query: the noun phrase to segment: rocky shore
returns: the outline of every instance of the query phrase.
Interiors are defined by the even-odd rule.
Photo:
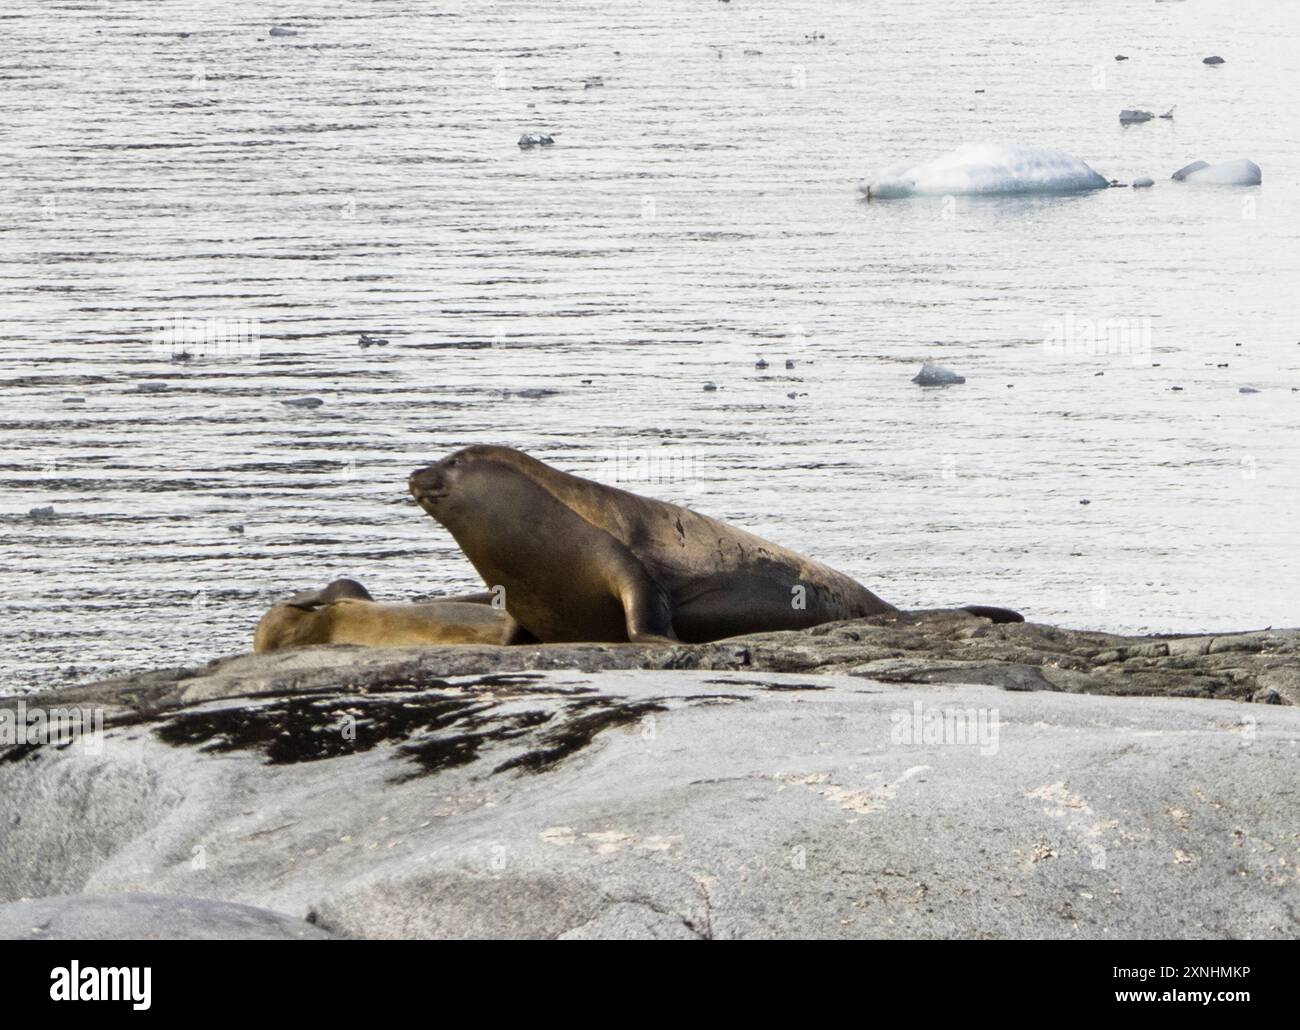
[[[698,646],[578,644],[502,647],[492,645],[374,649],[345,646],[323,646],[219,659],[204,666],[162,670],[41,693],[44,703],[93,704],[144,712],[231,695],[291,691],[435,686],[446,677],[572,668],[586,672],[630,669],[780,672],[853,675],[896,684],[965,683],[1014,689],[1114,695],[1190,697],[1300,705],[1300,628],[1211,635],[1133,637],[1025,623],[995,625],[956,609],[891,614],[819,626],[806,631],[759,634]]]
[[[138,936],[327,937],[1291,937],[1299,930],[1300,858],[1295,770],[1300,751],[1300,631],[1284,630],[1202,637],[1132,638],[1030,625],[994,625],[959,613],[934,611],[691,646],[588,645],[398,649],[327,647],[240,657],[0,701],[0,719],[56,708],[104,713],[104,731],[54,743],[0,743],[0,936],[21,938]]]

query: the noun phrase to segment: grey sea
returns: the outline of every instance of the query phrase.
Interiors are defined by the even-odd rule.
[[[0,10],[0,305],[0,569],[0,689],[31,690],[247,650],[259,612],[282,596],[348,574],[387,600],[473,589],[475,570],[405,492],[408,472],[470,442],[508,443],[566,470],[699,509],[825,561],[902,607],[1005,604],[1036,621],[1127,632],[1211,631],[1300,624],[1300,113],[1300,6],[1292,2],[979,0],[631,0],[625,3],[324,0],[311,4],[13,1]],[[863,199],[856,184],[881,166],[981,141],[1065,150],[1121,184],[1149,175],[1155,185],[1053,197]],[[1264,169],[1260,187],[1195,186],[1169,179],[1183,164],[1243,157]],[[965,375],[965,384],[928,390],[909,381],[926,359]],[[1121,126],[1124,107],[1175,115]],[[552,145],[519,147],[524,133],[551,135]]]

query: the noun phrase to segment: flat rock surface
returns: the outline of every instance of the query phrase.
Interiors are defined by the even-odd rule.
[[[1164,697],[1119,698],[983,685],[885,683],[871,676],[808,672],[896,661],[909,677],[904,630],[851,626],[694,648],[567,648],[591,663],[731,655],[744,671],[604,669],[450,674],[444,648],[428,655],[324,650],[325,661],[233,659],[199,674],[101,688],[117,704],[106,731],[64,745],[12,746],[0,754],[0,901],[71,894],[164,894],[249,905],[338,936],[591,938],[896,937],[1172,938],[1295,937],[1300,899],[1297,807],[1300,712],[1292,707]],[[1035,669],[1048,679],[1046,641],[1118,651],[1117,640],[1034,627],[993,627],[948,619],[945,661]],[[1199,658],[1262,664],[1295,645],[1290,634],[1196,642]],[[1139,656],[1081,659],[1101,686],[1117,663],[1167,677],[1170,655]],[[776,658],[809,666],[792,675],[754,669]],[[197,700],[242,684],[258,696]]]
[[[1026,623],[996,625],[958,610],[893,614],[825,625],[804,631],[767,633],[700,645],[573,644],[534,646],[456,646],[376,649],[337,645],[233,656],[198,667],[161,670],[28,696],[28,703],[98,705],[146,712],[230,695],[323,690],[437,686],[449,677],[566,668],[587,671],[647,669],[739,670],[806,673],[851,673],[893,683],[978,683],[1018,690],[1052,690],[1112,695],[1177,696],[1300,704],[1300,630],[1289,629],[1200,636],[1130,637]]]
[[[99,896],[83,895],[62,896],[16,901],[0,905],[0,940],[268,940],[329,939],[333,936],[299,919],[243,905],[204,899],[141,893]]]

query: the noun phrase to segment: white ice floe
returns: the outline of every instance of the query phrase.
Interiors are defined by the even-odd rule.
[[[870,199],[926,195],[954,195],[1028,193],[1063,193],[1105,188],[1109,185],[1106,179],[1082,161],[1065,152],[1031,147],[981,143],[963,144],[946,155],[924,163],[898,163],[882,169],[874,180],[861,182],[859,187]]]
[[[1229,185],[1259,185],[1262,181],[1262,172],[1259,166],[1250,160],[1242,158],[1211,165],[1203,161],[1195,161],[1172,174],[1173,179],[1196,184]]]

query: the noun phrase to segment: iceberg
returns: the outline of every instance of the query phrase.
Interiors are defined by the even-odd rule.
[[[1243,158],[1211,165],[1204,161],[1197,160],[1173,173],[1173,179],[1190,183],[1220,185],[1259,185],[1262,181],[1262,172],[1259,166],[1247,159]]]
[[[1062,151],[1019,146],[979,143],[964,145],[934,160],[918,164],[898,163],[882,169],[874,180],[860,183],[859,187],[868,199],[929,195],[965,195],[1027,193],[1064,193],[1106,188],[1109,182],[1085,163]]]

